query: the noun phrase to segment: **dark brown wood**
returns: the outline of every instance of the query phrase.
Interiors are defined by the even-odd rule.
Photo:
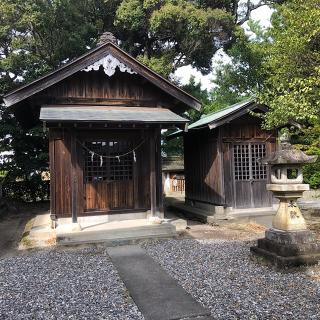
[[[70,131],[71,147],[71,205],[72,223],[77,223],[78,221],[78,206],[77,204],[80,199],[77,198],[79,197],[78,190],[78,182],[79,184],[78,177],[77,164],[78,160],[77,151],[77,147],[76,134],[75,130]]]
[[[126,212],[150,211],[155,215],[157,211],[163,212],[161,173],[161,129],[185,124],[163,122],[143,123],[126,121],[126,117],[122,120],[112,122],[104,121],[91,121],[75,117],[71,122],[64,122],[62,114],[56,121],[46,123],[49,133],[49,147],[51,182],[51,213],[53,218],[73,217],[73,223],[80,216]],[[59,109],[69,106],[99,107],[103,106],[128,110],[133,107],[155,108],[158,114],[160,108],[168,108],[181,115],[188,107],[200,108],[200,102],[144,66],[117,47],[110,43],[93,50],[56,71],[10,93],[5,96],[5,104],[13,106],[16,117],[24,121],[25,127],[38,124],[40,108],[46,105],[58,105]],[[85,142],[102,142],[106,144],[116,142],[119,146],[123,140],[131,143],[131,147],[128,147],[129,157],[133,158],[132,148],[143,142],[135,152],[135,162],[127,166],[124,161],[117,166],[110,157],[102,163],[103,170],[98,170],[99,163],[88,165],[88,151]],[[117,71],[110,78],[101,70],[86,72],[80,71],[110,53],[134,70],[137,74]],[[131,174],[124,174],[127,169]]]
[[[55,155],[55,137],[54,132],[53,130],[49,130],[49,157],[50,161],[49,165],[50,175],[50,197],[51,199],[50,204],[50,208],[51,218],[54,222],[57,218],[56,211],[56,205],[55,194],[56,190],[55,179],[55,164],[53,160]]]
[[[248,114],[248,112],[243,111],[238,118],[232,118],[230,122],[222,125],[215,129],[210,130],[206,128],[199,130],[189,130],[189,132],[184,134],[185,156],[186,198],[188,200],[222,206],[238,208],[265,207],[270,207],[272,203],[272,198],[270,193],[266,191],[266,185],[268,182],[268,172],[263,176],[256,176],[252,174],[252,170],[255,170],[256,160],[248,160],[248,169],[251,173],[247,179],[236,179],[234,152],[234,146],[241,144],[247,146],[251,151],[252,145],[261,145],[265,146],[267,154],[276,147],[276,132],[263,130],[259,119]],[[241,164],[245,165],[244,158]]]
[[[157,210],[162,214],[164,213],[163,202],[163,193],[162,172],[162,166],[161,145],[161,129],[160,127],[155,131],[156,149],[156,171],[157,191],[156,189],[157,195]]]
[[[49,74],[15,90],[5,95],[4,99],[6,106],[10,106],[20,102],[38,93],[71,76],[104,57],[110,53],[131,68],[136,72],[155,86],[159,88],[185,105],[199,110],[201,106],[199,101],[170,82],[154,72],[129,55],[111,42],[107,42],[106,44],[94,49],[57,70]]]
[[[152,216],[155,216],[156,212],[157,193],[156,178],[156,130],[152,131],[149,139],[150,147],[150,211]]]
[[[50,141],[51,185],[51,212],[58,217],[70,217],[73,210],[75,210],[72,200],[76,198],[76,212],[78,216],[98,214],[105,214],[115,212],[121,209],[124,213],[133,210],[144,211],[150,208],[150,162],[151,156],[150,145],[150,140],[155,138],[153,130],[137,131],[133,133],[130,131],[119,131],[114,129],[83,131],[76,129],[72,131],[68,128],[62,129],[50,129]],[[133,147],[145,139],[145,141],[136,151],[136,163],[134,164],[133,177],[132,181],[114,181],[110,183],[99,182],[93,183],[84,183],[84,152],[82,144],[87,139],[92,140],[121,139],[132,140]],[[152,179],[156,179],[154,185],[158,184],[156,175],[152,175]],[[74,177],[77,182],[74,190],[73,187]],[[154,202],[157,207],[157,200]],[[72,192],[76,189],[76,193]]]

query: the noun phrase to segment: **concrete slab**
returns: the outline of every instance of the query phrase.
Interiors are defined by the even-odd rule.
[[[54,236],[55,232],[51,227],[51,223],[50,214],[48,213],[46,214],[40,214],[35,217],[33,224],[30,230],[29,237],[32,240],[44,240],[49,239]]]
[[[87,243],[104,243],[111,246],[116,245],[120,245],[130,243],[134,243],[138,240],[160,238],[171,238],[177,235],[175,226],[171,225],[170,223],[152,224],[146,220],[141,219],[113,222],[90,225],[81,224],[81,231],[71,232],[69,225],[61,225],[57,227],[56,232],[58,245],[69,245]]]
[[[116,267],[130,294],[138,307],[143,314],[146,320],[199,319],[212,319],[209,311],[204,308],[201,304],[196,301],[172,278],[163,270],[161,266],[157,263],[139,246],[134,245],[132,246],[123,246],[106,249]]]

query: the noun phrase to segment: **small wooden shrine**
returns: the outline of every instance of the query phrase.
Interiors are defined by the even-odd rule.
[[[184,156],[186,187],[186,204],[200,208],[216,214],[218,212],[224,216],[229,212],[241,209],[264,208],[272,210],[273,200],[271,192],[266,191],[266,185],[269,181],[269,167],[258,162],[258,159],[266,156],[276,149],[276,132],[261,129],[261,120],[257,117],[252,115],[250,111],[261,113],[265,112],[267,108],[252,101],[245,101],[205,116],[188,127],[188,132],[179,131],[184,138]]]
[[[4,98],[6,106],[13,108],[16,116],[22,125],[30,127],[41,120],[49,131],[49,146],[51,185],[51,216],[53,221],[66,218],[76,223],[79,216],[115,215],[120,219],[156,216],[162,217],[163,212],[162,195],[161,148],[160,137],[161,129],[177,127],[185,129],[188,121],[181,116],[188,108],[200,109],[200,102],[139,62],[118,47],[113,36],[105,33],[99,43],[98,47],[55,71],[33,82],[8,93]]]

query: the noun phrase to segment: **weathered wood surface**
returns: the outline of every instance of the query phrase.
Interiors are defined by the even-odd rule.
[[[108,41],[106,44],[94,49],[57,70],[22,87],[7,94],[4,99],[6,105],[10,106],[20,102],[54,85],[78,72],[109,54],[111,54],[151,83],[172,97],[176,99],[176,104],[180,104],[184,108],[188,106],[199,110],[201,105],[200,102],[173,84],[142,64],[115,45]]]
[[[134,132],[122,130],[98,130],[84,131],[80,130],[74,131],[77,142],[76,156],[73,158],[76,163],[71,162],[72,139],[72,131],[62,128],[60,129],[50,129],[50,143],[51,173],[51,207],[52,213],[59,217],[67,217],[71,216],[72,210],[72,182],[75,177],[77,182],[76,198],[77,200],[76,208],[78,216],[97,214],[104,214],[122,209],[126,210],[146,210],[150,209],[150,168],[151,143],[149,143],[153,134],[153,130],[137,130]],[[87,139],[103,140],[108,139],[120,139],[133,139],[135,145],[145,139],[145,141],[140,148],[136,150],[136,161],[133,166],[133,175],[132,180],[116,181],[111,181],[85,182],[83,177],[84,167],[83,149],[79,141],[83,141]],[[155,197],[155,206],[159,206]]]
[[[241,180],[235,181],[234,162],[233,151],[234,145],[241,143],[245,144],[254,143],[265,145],[267,154],[276,147],[276,132],[262,130],[259,119],[253,117],[245,113],[244,115],[216,129],[211,130],[207,129],[199,130],[195,130],[185,135],[185,164],[186,186],[186,198],[190,200],[219,205],[238,208],[259,207],[264,207],[271,206],[272,202],[271,194],[266,191],[266,183],[268,183],[268,179],[252,179],[244,181]]]

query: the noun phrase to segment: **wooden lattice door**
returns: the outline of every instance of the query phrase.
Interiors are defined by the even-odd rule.
[[[105,139],[103,140],[85,141],[84,160],[84,194],[85,192],[84,207],[85,211],[105,211],[121,209],[129,209],[133,208],[134,189],[133,176],[134,164],[133,153],[129,152],[132,148],[132,142],[127,140]],[[117,157],[118,155],[128,153],[125,156]]]
[[[266,186],[268,178],[267,166],[260,164],[257,160],[265,156],[266,154],[266,143],[239,143],[233,145],[234,195],[234,205],[236,208],[259,207],[266,207],[271,206],[271,201],[272,199],[270,193],[266,191]]]

